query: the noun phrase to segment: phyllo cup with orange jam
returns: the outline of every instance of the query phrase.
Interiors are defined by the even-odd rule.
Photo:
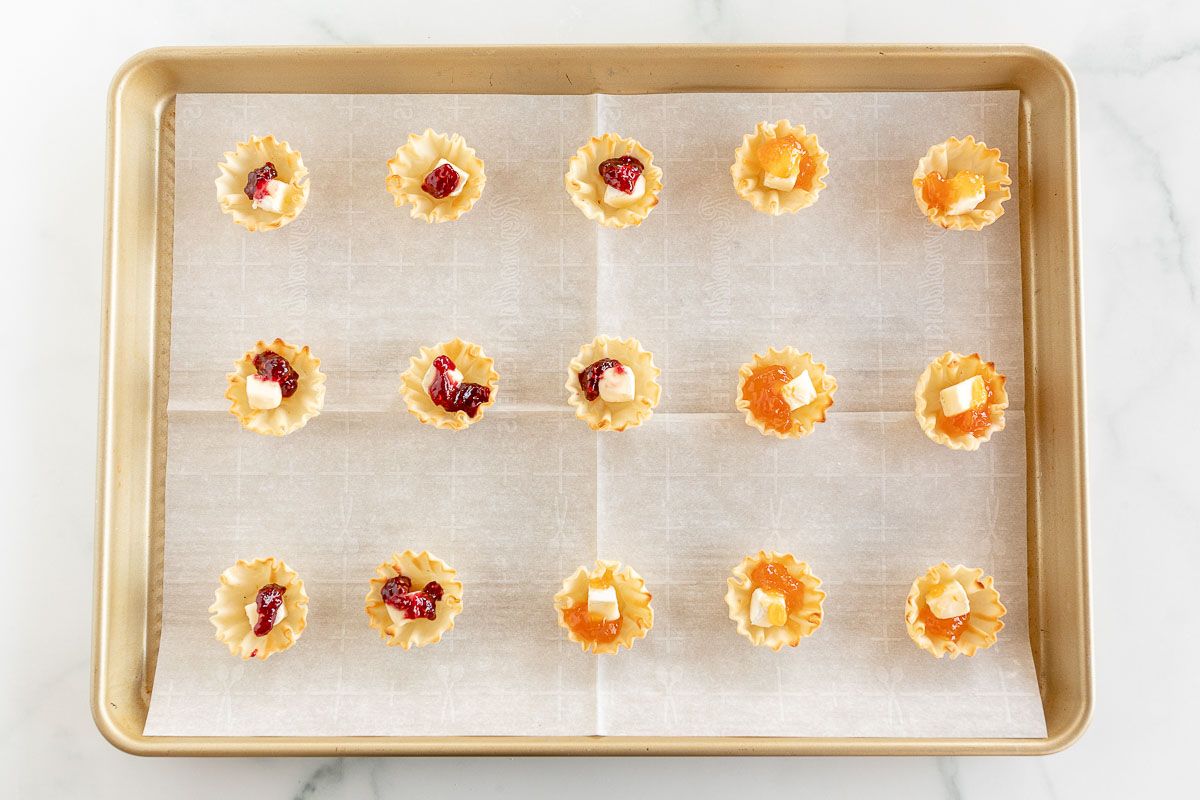
[[[799,562],[790,554],[761,551],[754,555],[747,556],[733,570],[727,581],[728,587],[725,597],[731,619],[737,623],[737,631],[757,646],[766,646],[776,652],[786,646],[794,647],[804,638],[813,634],[821,625],[823,618],[823,602],[827,594],[820,589],[821,580],[814,575],[805,562]]]
[[[915,389],[915,415],[922,429],[931,440],[955,450],[976,450],[995,433],[1005,428],[1004,410],[1008,407],[1008,397],[1005,387],[1005,376],[998,372],[993,362],[984,361],[977,352],[966,356],[948,350],[932,362],[920,376]]]
[[[909,635],[918,646],[938,658],[948,655],[952,660],[960,655],[974,656],[977,651],[993,645],[1004,625],[1001,619],[1006,612],[990,576],[984,576],[982,568],[968,568],[962,565],[952,567],[944,561],[930,568],[925,575],[918,577],[913,583],[905,604],[905,624]]]
[[[993,223],[1004,214],[1003,203],[1011,198],[1009,169],[1008,164],[1000,160],[1000,151],[975,140],[972,135],[961,140],[952,137],[946,141],[932,146],[924,157],[919,161],[912,180],[916,201],[923,215],[933,223],[943,228],[959,230],[979,230]]]
[[[735,406],[745,414],[745,422],[765,435],[772,435],[781,438],[797,438],[810,434],[817,423],[826,421],[826,412],[833,404],[833,395],[837,388],[837,382],[822,363],[814,361],[810,353],[802,353],[789,346],[781,350],[770,348],[765,355],[755,354],[751,362],[740,367]]]
[[[787,119],[773,123],[759,122],[753,132],[745,135],[741,145],[736,149],[730,170],[736,193],[759,212],[774,215],[796,212],[817,202],[820,191],[827,187],[823,179],[829,174],[828,154],[820,145],[815,135],[807,133],[803,125],[793,126]]]
[[[597,560],[591,571],[582,566],[564,581],[554,600],[559,623],[566,631],[569,639],[580,644],[583,650],[599,654],[614,654],[622,647],[631,648],[634,641],[645,636],[653,624],[653,611],[650,605],[652,595],[647,591],[643,578],[631,568],[614,561]]]

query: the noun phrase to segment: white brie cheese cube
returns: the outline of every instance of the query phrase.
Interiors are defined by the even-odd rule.
[[[786,624],[788,616],[785,597],[780,593],[766,591],[757,587],[752,594],[750,605],[750,618],[751,624],[760,627],[777,627]]]
[[[606,184],[603,202],[607,205],[618,208],[629,206],[645,195],[645,181],[643,175],[639,175],[636,181],[631,193],[627,194],[618,189]]]
[[[941,390],[939,394],[939,399],[943,414],[948,417],[952,417],[981,406],[986,402],[986,388],[981,376],[977,375]]]
[[[267,193],[263,198],[252,200],[252,207],[264,210],[273,213],[282,213],[286,197],[291,189],[290,184],[277,180],[272,179],[267,184]]]
[[[422,379],[422,383],[424,390],[428,393],[433,381],[437,376],[437,369],[431,364],[427,369]],[[456,368],[445,373],[452,386],[456,386],[462,383],[463,379],[462,373]]]
[[[252,409],[263,410],[269,410],[279,407],[282,401],[281,383],[258,375],[249,375],[246,382],[248,404]]]
[[[780,191],[790,191],[794,189],[798,174],[798,171],[787,176],[783,177],[778,177],[769,171],[764,170],[762,178],[762,182],[766,187]]]
[[[968,614],[970,609],[968,597],[965,588],[956,580],[952,580],[947,583],[935,585],[928,590],[925,597],[926,604],[933,616],[939,619],[947,619]]]
[[[464,189],[469,178],[469,174],[461,169],[456,165],[443,158],[438,161],[433,168],[434,170],[443,165],[449,165],[455,172],[458,176],[459,180],[454,190],[446,196],[453,197],[460,195]]]
[[[392,623],[398,626],[403,625],[408,622],[412,621],[404,616],[404,613],[392,605],[385,603],[384,607]]]
[[[607,403],[629,402],[635,398],[635,376],[633,370],[624,365],[619,364],[605,370],[602,374],[598,383],[600,397]]]
[[[605,621],[610,621],[618,619],[620,614],[615,588],[611,586],[600,588],[589,586],[587,605],[589,614],[599,617]]]
[[[814,401],[818,394],[806,369],[804,370],[781,388],[781,395],[791,410],[800,408]]]
[[[259,619],[256,601],[253,601],[244,607],[252,631],[257,624]],[[277,625],[286,618],[286,603],[281,603],[276,612],[272,626]]]

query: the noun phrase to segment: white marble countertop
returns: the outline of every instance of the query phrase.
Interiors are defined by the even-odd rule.
[[[0,766],[19,797],[64,797],[167,793],[174,797],[387,797],[398,783],[406,794],[524,791],[525,796],[608,796],[614,771],[643,794],[696,795],[791,788],[816,797],[869,795],[960,797],[1142,796],[1192,785],[1193,720],[1200,712],[1200,639],[1179,612],[1128,615],[1143,588],[1155,611],[1185,607],[1191,581],[1160,568],[1163,563],[1188,567],[1200,557],[1196,467],[1185,454],[1200,445],[1191,407],[1200,391],[1197,346],[1200,335],[1200,228],[1196,162],[1187,158],[1200,118],[1195,102],[1200,70],[1200,5],[1183,1],[1122,4],[1014,2],[970,5],[873,0],[854,7],[774,2],[486,3],[448,15],[439,8],[382,0],[349,5],[307,0],[286,3],[111,3],[27,3],[8,9],[1,50],[7,100],[3,140],[11,189],[2,196],[8,289],[0,298],[0,338],[7,372],[1,394],[0,554],[15,569],[0,590],[8,615],[4,664],[0,671]],[[523,43],[588,42],[1023,42],[1049,49],[1073,69],[1079,89],[1097,699],[1091,730],[1069,751],[1045,758],[537,760],[467,759],[429,761],[296,759],[274,761],[137,759],[114,750],[95,730],[88,711],[97,376],[107,83],[119,64],[136,51],[155,45]],[[1151,391],[1136,389],[1143,374]]]

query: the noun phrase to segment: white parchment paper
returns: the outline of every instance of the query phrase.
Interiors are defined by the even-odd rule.
[[[1016,179],[1016,92],[911,94],[681,94],[657,96],[180,96],[177,104],[175,227],[163,629],[147,733],[208,735],[571,734],[1037,737],[1046,733],[1027,632],[1023,346],[1016,182],[1006,216],[980,233],[943,233],[920,218],[909,183],[917,160],[936,141],[970,132],[1003,150]],[[278,555],[301,574],[311,598],[308,629],[295,647],[264,662],[241,662],[215,640],[207,612],[220,572],[236,558]],[[743,555],[763,548],[788,551],[809,562],[829,593],[823,627],[794,650],[775,654],[738,636],[723,603],[726,576]],[[910,581],[940,559],[986,567],[1009,610],[1000,644],[972,659],[936,661],[907,639],[902,616]],[[227,410],[224,374],[256,340],[277,337],[311,346],[329,377],[325,410],[305,428],[281,440],[244,432]],[[367,623],[362,601],[375,565],[403,548],[429,549],[460,570],[466,608],[443,643],[417,651],[387,648]],[[912,415],[914,383],[928,360],[947,349],[986,354],[1008,377],[1007,428],[976,453],[951,452],[925,439]],[[662,368],[663,400],[650,422],[624,434],[595,434],[573,416],[563,389],[567,362],[596,333],[639,337]],[[654,592],[655,625],[648,637],[614,658],[584,654],[558,628],[551,600],[563,577],[599,555],[633,564]],[[734,194],[728,169],[734,148],[758,120],[804,122],[830,153],[829,186],[814,207],[780,219],[758,214]],[[481,202],[455,224],[428,225],[395,208],[384,189],[385,161],[409,133],[427,128],[461,132],[486,162],[488,183]],[[249,235],[218,210],[213,182],[222,152],[252,133],[274,133],[300,149],[311,172],[311,200],[298,221],[280,231]],[[561,185],[567,158],[592,134],[611,130],[641,139],[665,171],[661,203],[641,228],[608,232],[572,206]],[[829,420],[799,442],[762,437],[733,410],[737,368],[754,353],[789,344],[814,353],[840,382]],[[482,343],[502,374],[497,404],[466,432],[437,431],[408,416],[398,392],[399,374],[419,347],[456,336]]]

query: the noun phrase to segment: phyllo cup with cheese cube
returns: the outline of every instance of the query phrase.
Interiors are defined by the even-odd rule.
[[[262,435],[283,436],[302,428],[311,419],[318,416],[323,407],[326,376],[319,370],[321,361],[310,353],[308,346],[298,347],[278,338],[269,344],[260,340],[254,347],[235,362],[235,371],[227,375],[227,390],[224,396],[231,402],[230,411],[245,429]],[[257,386],[254,382],[261,379],[254,362],[256,357],[267,352],[282,356],[297,374],[295,391],[285,398],[277,393],[274,405],[258,402]]]
[[[661,397],[661,387],[657,380],[662,371],[654,363],[653,354],[643,348],[636,338],[622,339],[601,335],[583,346],[569,365],[565,387],[568,393],[568,402],[574,409],[577,417],[587,423],[592,430],[624,431],[639,426],[651,417]],[[581,384],[580,375],[590,366],[606,359],[613,359],[632,373],[634,391],[631,399],[621,402],[607,402],[602,395],[589,399]]]
[[[741,145],[736,149],[730,170],[736,193],[745,200],[757,211],[771,215],[794,213],[815,203],[826,185],[823,179],[829,174],[828,153],[820,145],[815,135],[807,133],[803,125],[794,126],[787,119],[773,123],[759,122],[754,131],[745,135]],[[759,159],[763,148],[785,137],[793,137],[803,150],[803,160],[783,183],[779,182]]]
[[[431,346],[421,346],[418,354],[410,358],[410,367],[401,374],[400,393],[404,399],[408,412],[424,424],[447,430],[463,430],[482,419],[486,410],[496,402],[500,377],[494,368],[495,361],[487,356],[480,345],[457,338]],[[476,384],[487,388],[487,398],[474,408],[465,410],[451,405],[451,410],[435,402],[430,393],[434,365],[439,356],[445,356],[453,363],[460,384]]]
[[[432,223],[453,221],[469,211],[481,197],[486,183],[485,165],[461,135],[456,133],[449,135],[426,129],[422,134],[411,133],[405,144],[397,148],[394,156],[387,161],[388,173],[384,184],[397,207],[410,205],[410,217]],[[444,194],[436,190],[430,179],[438,168],[448,165],[456,177],[454,190]]]
[[[642,577],[631,568],[614,561],[597,560],[591,570],[583,566],[563,581],[562,588],[553,599],[559,623],[566,631],[569,639],[580,644],[583,650],[599,654],[614,654],[622,647],[631,648],[634,641],[645,636],[653,625],[653,611],[650,604],[652,597]],[[614,609],[612,601],[614,595],[616,601]]]
[[[305,207],[309,194],[308,172],[298,151],[291,148],[287,142],[278,140],[272,134],[264,137],[252,136],[246,141],[237,144],[235,150],[225,153],[225,162],[218,164],[221,173],[215,181],[219,205],[222,211],[231,216],[235,222],[252,232],[274,230],[286,225],[295,219]],[[268,165],[275,171],[275,178],[270,181],[270,196],[257,201],[247,193],[247,186],[252,184],[251,173]]]
[[[377,631],[388,646],[398,646],[405,650],[437,643],[454,627],[456,618],[463,608],[463,586],[456,571],[440,559],[423,550],[419,553],[407,550],[378,565],[375,576],[370,579],[365,601],[365,610],[371,627]],[[383,599],[384,586],[399,575],[408,578],[413,592],[418,592],[434,581],[442,588],[442,595],[434,605],[434,618],[417,617],[409,619],[394,606],[389,606]]]
[[[663,172],[653,161],[653,153],[636,140],[611,133],[591,137],[570,160],[564,178],[564,186],[574,205],[589,218],[609,228],[622,228],[638,226],[643,222],[658,203],[663,184]],[[641,163],[639,194],[635,193],[618,205],[611,203],[613,195],[600,172],[601,166],[608,161],[627,157],[634,159]]]
[[[820,627],[823,619],[823,602],[827,594],[820,589],[821,580],[814,575],[806,563],[797,561],[792,554],[760,551],[745,558],[735,567],[727,581],[728,588],[725,597],[730,619],[737,623],[737,631],[756,646],[765,646],[777,652],[785,646],[795,647],[801,639],[811,635]],[[782,579],[796,586],[796,593],[789,599],[773,585],[761,585],[755,580],[756,570],[768,564],[787,576]],[[764,594],[771,606],[762,611]],[[783,612],[777,616],[775,610]]]
[[[998,372],[993,362],[984,361],[978,353],[967,355],[947,351],[930,363],[917,382],[915,390],[915,414],[921,428],[930,439],[951,449],[973,451],[1005,427],[1004,411],[1008,406],[1008,397],[1005,387],[1005,376]],[[981,402],[972,402],[972,398],[978,399],[977,392],[980,381],[984,392]],[[960,410],[964,404],[968,406],[965,411]]]
[[[979,230],[993,223],[1004,214],[1003,203],[1011,198],[1009,165],[1001,160],[1001,152],[968,135],[962,140],[954,137],[930,147],[926,155],[919,161],[912,180],[916,202],[922,214],[940,228],[957,230]],[[945,203],[936,195],[930,196],[928,183],[932,180],[943,188]]]
[[[300,637],[306,626],[308,597],[299,576],[281,560],[268,557],[238,561],[222,573],[210,612],[210,620],[216,629],[216,638],[227,645],[232,653],[246,660],[252,659],[263,660],[292,646]],[[254,608],[260,590],[272,584],[282,589],[282,603],[268,632],[257,636],[249,615]]]
[[[909,636],[922,649],[939,658],[948,655],[952,660],[960,655],[974,656],[977,651],[994,645],[1004,625],[1001,619],[1006,611],[993,584],[992,576],[984,576],[982,568],[970,568],[960,565],[952,567],[943,562],[930,568],[927,573],[917,578],[912,585],[905,604],[905,623]],[[965,608],[951,610],[950,614],[966,611],[953,627],[947,623],[948,613],[931,613],[933,595],[958,595],[958,585],[965,591]],[[948,585],[954,587],[951,592],[942,592]],[[941,630],[934,630],[935,623]]]
[[[735,402],[736,409],[744,413],[746,423],[764,435],[771,435],[783,439],[798,438],[811,434],[815,425],[826,420],[826,412],[834,403],[833,396],[838,387],[836,379],[829,374],[824,363],[816,362],[808,351],[803,353],[788,345],[780,351],[771,346],[765,354],[755,354],[750,362],[740,366]],[[747,396],[747,383],[753,381],[758,371],[770,367],[782,367],[791,379],[779,387],[782,402],[787,404],[787,415],[781,426],[757,415],[754,404]],[[795,390],[802,379],[801,373],[807,373],[804,389],[811,389],[811,394],[800,396]]]

